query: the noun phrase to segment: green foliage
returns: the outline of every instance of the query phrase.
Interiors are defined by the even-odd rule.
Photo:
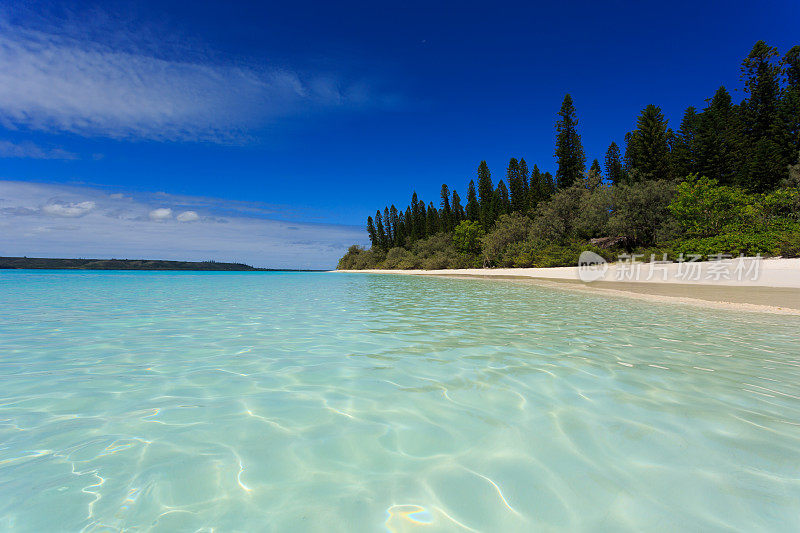
[[[626,134],[624,165],[618,145],[612,142],[605,154],[605,184],[601,175],[600,161],[594,160],[588,172],[572,98],[566,95],[558,115],[555,153],[557,161],[556,178],[533,164],[530,177],[525,159],[510,158],[505,177],[494,186],[486,160],[479,164],[476,181],[470,181],[464,207],[457,193],[442,184],[439,206],[424,202],[414,193],[405,211],[392,205],[367,218],[367,231],[372,247],[368,250],[352,246],[339,263],[341,268],[453,268],[486,264],[501,266],[550,266],[575,263],[579,251],[587,248],[588,240],[637,251],[752,254],[797,256],[800,250],[800,46],[792,47],[781,60],[776,49],[759,40],[741,65],[746,98],[737,105],[725,87],[719,88],[702,111],[687,107],[677,133],[670,130],[659,107],[649,104],[638,117],[635,130]]]
[[[507,253],[512,259],[512,267],[529,268],[541,268],[567,266],[577,266],[580,253],[586,250],[593,251],[607,260],[612,260],[615,254],[605,250],[588,245],[584,242],[577,241],[562,243],[550,243],[535,239],[511,245]]]
[[[559,189],[564,189],[569,187],[581,178],[582,174],[585,170],[585,156],[580,137],[577,131],[578,120],[571,95],[566,94],[558,114],[559,118],[556,124],[557,133],[555,155],[558,167],[556,174],[556,180]]]
[[[480,215],[480,221],[485,227],[489,227],[494,221],[496,217],[495,211],[494,188],[492,181],[491,174],[486,161],[481,161],[478,170],[478,196]]]
[[[476,221],[480,219],[480,206],[477,199],[476,191],[474,181],[471,180],[468,187],[466,210],[465,215],[467,220]]]
[[[592,164],[589,170],[586,174],[586,188],[593,191],[599,188],[603,183],[601,171],[599,161],[595,159]]]
[[[613,212],[608,221],[607,229],[610,234],[616,236],[624,236],[628,242],[638,245],[649,246],[661,237],[661,233],[669,231],[670,213],[668,206],[675,192],[674,186],[666,180],[648,181],[615,187],[612,194]]]
[[[693,171],[714,179],[725,185],[732,185],[744,179],[745,173],[740,160],[743,140],[743,132],[739,113],[733,107],[730,95],[724,87],[720,87],[702,114],[695,118],[696,133],[689,148],[694,154],[694,164],[686,167],[679,176],[683,178]]]
[[[509,203],[509,207],[500,213],[513,211],[517,212],[525,210],[528,206],[527,187],[527,171],[524,179],[523,174],[519,163],[516,158],[511,158],[508,165],[506,179],[508,183]]]
[[[480,241],[484,257],[490,265],[505,266],[514,266],[511,258],[506,256],[506,251],[511,244],[525,241],[532,238],[533,222],[529,217],[516,213],[509,215],[504,215],[499,218],[491,232],[487,233]]]
[[[719,235],[725,227],[733,224],[744,225],[753,218],[752,206],[753,201],[743,190],[727,186],[720,186],[716,180],[695,175],[691,175],[683,182],[678,185],[677,194],[669,204],[668,208],[688,237],[707,237]]]
[[[575,216],[579,211],[584,196],[590,193],[578,184],[565,189],[560,189],[547,201],[539,205],[534,222],[534,230],[543,240],[558,242],[563,242],[573,237],[575,233]]]
[[[736,256],[742,254],[749,256],[754,256],[758,254],[765,256],[797,257],[800,253],[800,226],[796,225],[782,230],[771,230],[759,232],[736,232],[726,233],[710,237],[685,239],[671,244],[672,256],[676,257],[682,253],[686,255],[697,254],[705,257],[720,253]]]
[[[640,178],[648,180],[661,179],[668,179],[671,173],[669,163],[670,155],[667,139],[667,122],[660,108],[652,104],[645,107],[637,120],[637,129],[629,136],[626,154],[626,158],[629,168],[637,171]]]
[[[385,254],[376,248],[366,250],[358,245],[354,245],[349,248],[347,252],[339,261],[337,268],[341,270],[360,270],[374,268],[384,259]]]
[[[608,234],[608,223],[613,210],[613,189],[601,186],[592,190],[588,193],[581,193],[578,210],[574,215],[574,220],[573,224],[576,238],[589,239],[604,236]]]
[[[500,180],[496,189],[494,199],[495,204],[494,211],[498,217],[511,212],[512,210],[512,205],[509,196],[509,192],[503,180]]]
[[[616,143],[612,142],[608,148],[605,157],[605,170],[607,179],[613,184],[623,183],[624,175],[620,149]]]
[[[453,234],[452,241],[459,252],[467,254],[477,254],[481,252],[480,244],[480,240],[484,233],[483,227],[478,222],[472,221],[462,221],[455,229]]]

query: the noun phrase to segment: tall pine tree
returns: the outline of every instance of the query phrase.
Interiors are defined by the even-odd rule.
[[[519,163],[516,158],[512,157],[508,163],[506,178],[508,182],[508,191],[510,194],[510,205],[512,211],[523,211],[527,203],[525,196],[525,187],[520,172]],[[507,210],[502,211],[507,213]],[[497,213],[502,215],[502,212]]]
[[[630,135],[628,145],[628,162],[637,180],[667,179],[671,177],[669,165],[670,159],[667,131],[667,122],[659,106],[649,104],[641,113],[637,120],[637,129]]]
[[[605,165],[606,177],[612,184],[616,185],[622,183],[624,175],[624,172],[621,159],[621,153],[617,144],[613,140],[606,151],[605,160]]]
[[[494,207],[494,189],[489,168],[485,161],[481,161],[478,170],[478,198],[480,210],[480,221],[485,228],[489,228],[493,223],[495,218]]]
[[[472,221],[480,221],[480,207],[476,193],[474,180],[471,180],[468,187],[466,210],[466,219]]]
[[[370,215],[367,220],[367,226],[368,236],[372,247],[378,248],[379,242],[378,236],[373,219]]]
[[[781,130],[779,118],[781,66],[778,57],[777,49],[769,46],[763,41],[758,41],[742,63],[741,71],[748,97],[742,104],[745,131],[751,149],[748,157],[749,169],[748,185],[754,190],[765,191],[774,188],[787,173],[785,162],[785,148],[781,142]]]
[[[463,206],[461,205],[461,201],[460,197],[455,189],[454,189],[452,193],[452,199],[451,203],[453,215],[453,228],[457,225],[462,221],[466,219],[466,217]]]
[[[528,167],[526,161],[522,157],[519,162],[519,172],[523,187],[523,206],[521,210],[525,211],[529,208],[530,204],[530,196],[529,173]]]
[[[378,242],[378,247],[382,249],[388,249],[388,239],[384,227],[382,220],[382,215],[379,209],[376,213],[375,221],[376,229],[376,234]]]
[[[440,221],[439,214],[435,206],[430,202],[427,209],[426,224],[426,232],[428,236],[432,236],[436,234],[440,231]]]
[[[387,205],[384,210],[383,215],[385,230],[387,238],[387,247],[392,247],[394,240],[394,233],[395,229],[392,224],[392,220],[390,215],[390,211]]]
[[[580,137],[577,131],[578,120],[571,96],[567,94],[564,99],[559,114],[559,118],[556,124],[557,131],[555,157],[558,165],[556,176],[558,188],[567,188],[580,179],[585,169],[585,156]]]
[[[694,144],[696,160],[696,166],[692,171],[716,180],[725,185],[734,185],[744,163],[740,160],[741,140],[741,130],[739,116],[732,103],[730,95],[724,87],[720,87],[710,101],[708,106],[699,116],[696,121],[696,132],[694,136]]]
[[[510,213],[512,209],[511,201],[509,195],[509,191],[504,182],[500,180],[495,191],[494,196],[495,206],[494,211],[497,216]]]
[[[440,217],[441,229],[444,231],[449,231],[453,228],[452,219],[452,212],[450,204],[450,195],[448,186],[446,184],[442,184],[440,195]]]
[[[696,136],[699,120],[696,110],[692,105],[685,110],[680,126],[676,135],[675,144],[671,156],[671,164],[675,177],[682,179],[693,173],[697,172]]]
[[[785,157],[793,165],[800,155],[800,44],[791,48],[784,56],[784,66],[787,85],[781,104],[781,119],[784,124],[784,135]]]

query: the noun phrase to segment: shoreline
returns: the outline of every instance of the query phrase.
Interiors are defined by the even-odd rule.
[[[676,276],[678,266],[674,263],[667,266],[665,275],[647,280],[645,275],[638,280],[616,279],[621,269],[626,268],[618,264],[611,264],[604,276],[596,281],[588,282],[581,281],[578,275],[578,267],[471,269],[431,270],[345,270],[333,272],[433,276],[466,279],[490,279],[532,283],[539,286],[572,291],[577,291],[663,303],[684,304],[709,308],[800,316],[800,259],[762,259],[760,263],[757,279],[708,279],[709,268],[715,269],[714,262],[696,262],[701,273],[698,279],[683,280]]]

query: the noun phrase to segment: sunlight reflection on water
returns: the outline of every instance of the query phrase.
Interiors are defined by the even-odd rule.
[[[508,282],[342,274],[89,272],[0,272],[0,530],[15,531],[230,530],[411,531],[568,529],[573,530],[800,530],[800,359],[797,317],[734,313],[578,294]]]

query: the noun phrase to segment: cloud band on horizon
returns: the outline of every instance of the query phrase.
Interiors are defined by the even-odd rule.
[[[165,194],[139,195],[112,193],[96,188],[0,180],[0,256],[134,258],[185,260],[210,260],[241,262],[261,267],[333,269],[338,259],[352,243],[366,244],[363,229],[351,226],[301,223],[258,217],[222,200],[203,198],[192,199]],[[224,216],[218,216],[217,211],[225,212]]]

